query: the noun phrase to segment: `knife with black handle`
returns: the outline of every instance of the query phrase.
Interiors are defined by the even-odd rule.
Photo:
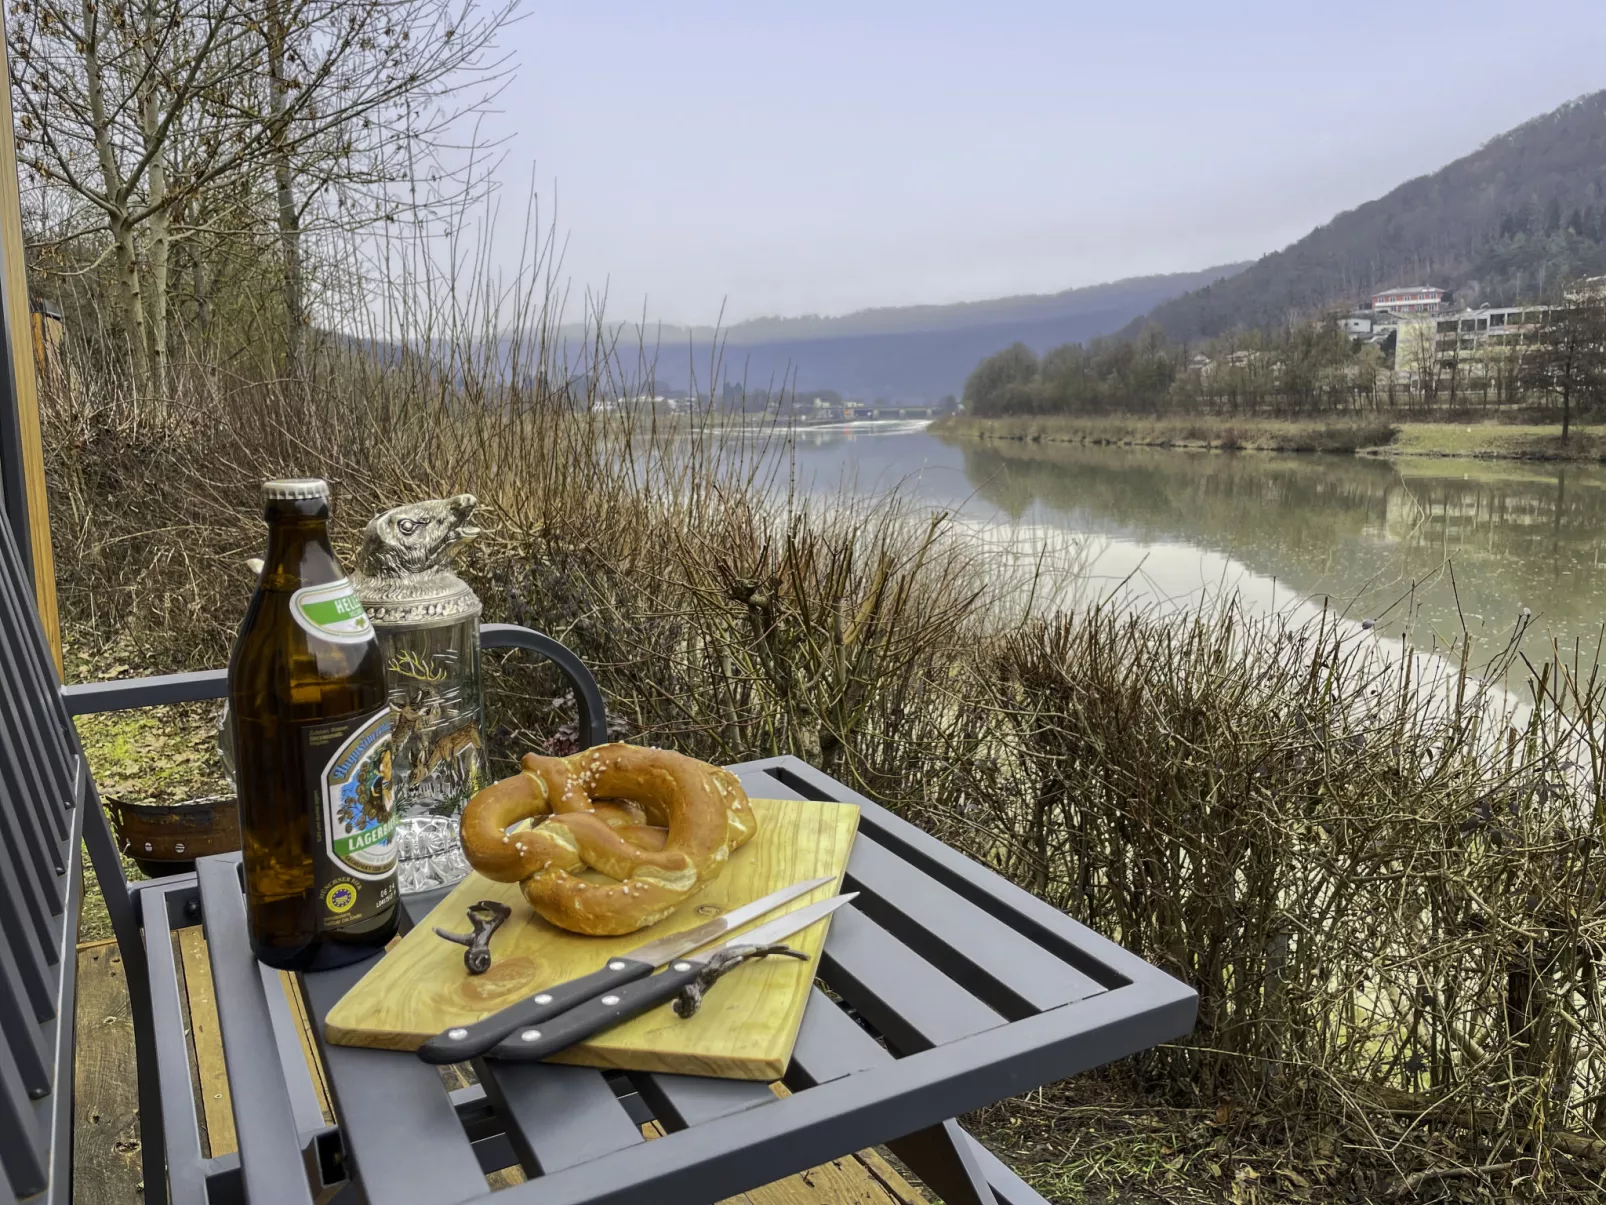
[[[576,1006],[651,975],[657,968],[790,901],[833,882],[833,875],[790,885],[693,928],[659,938],[607,962],[605,966],[588,975],[547,988],[478,1021],[442,1031],[417,1048],[418,1057],[427,1063],[440,1065],[460,1062],[482,1054],[516,1031],[535,1026]]]
[[[711,949],[674,961],[661,973],[625,985],[565,1011],[541,1024],[528,1026],[493,1047],[487,1057],[510,1061],[536,1061],[567,1049],[594,1034],[610,1028],[673,999],[696,986],[712,967],[737,965],[748,952],[784,952],[802,957],[777,945],[786,938],[824,919],[834,910],[856,898],[857,893],[847,893],[797,909]]]

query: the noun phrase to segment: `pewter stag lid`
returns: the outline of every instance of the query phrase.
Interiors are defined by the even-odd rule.
[[[479,615],[482,604],[470,587],[448,568],[451,555],[480,533],[471,521],[478,499],[467,493],[448,498],[429,500],[392,508],[372,520],[367,526],[350,579],[373,623],[379,627],[400,628],[428,627],[458,622]]]

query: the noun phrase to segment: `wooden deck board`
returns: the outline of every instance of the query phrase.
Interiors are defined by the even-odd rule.
[[[141,1183],[135,1079],[129,1072],[133,1056],[133,1034],[121,964],[114,942],[79,947],[73,1205],[130,1205],[140,1200]],[[209,1154],[216,1156],[236,1149],[232,1112],[204,937],[199,927],[180,930],[176,938],[191,1036],[192,1071],[202,1103]],[[927,1205],[926,1199],[873,1150],[847,1156],[730,1199],[725,1205]],[[287,990],[302,1030],[302,1043],[326,1119],[332,1119],[326,1081],[299,991]],[[522,1182],[521,1169],[514,1167],[490,1174],[486,1181],[492,1189]],[[643,1132],[649,1139],[661,1132],[649,1125]]]
[[[129,1071],[133,1059],[134,1037],[121,958],[114,943],[106,942],[79,948],[77,976],[73,1169],[75,1200],[100,1205],[121,1205],[138,1201],[142,1182],[136,1081]]]
[[[179,931],[176,937],[183,977],[182,994],[187,999],[192,1050],[192,1076],[197,1082],[197,1097],[201,1101],[207,1154],[214,1157],[237,1150],[237,1143],[227,1081],[218,1016],[213,995],[205,942],[200,927],[191,927]]]

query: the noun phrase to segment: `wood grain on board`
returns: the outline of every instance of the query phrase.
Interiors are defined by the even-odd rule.
[[[788,910],[833,894],[840,883],[858,823],[858,808],[833,802],[754,800],[760,833],[732,856],[722,875],[660,924],[619,938],[588,937],[561,931],[535,916],[516,884],[498,884],[472,874],[382,959],[327,1016],[326,1039],[337,1044],[411,1050],[445,1028],[478,1020],[544,988],[597,970],[607,961],[659,936],[679,931],[795,882],[830,874],[834,883],[784,906]],[[807,962],[774,957],[736,969],[709,991],[698,1015],[681,1020],[667,1004],[559,1055],[552,1060],[590,1066],[765,1080],[779,1079],[789,1061],[824,940],[826,921],[788,939],[788,943],[808,956]],[[482,899],[499,900],[514,911],[492,940],[493,965],[485,975],[470,976],[463,967],[463,948],[436,937],[434,927],[467,932],[466,907]]]
[[[237,1142],[223,1051],[221,1029],[214,996],[206,942],[200,925],[179,930],[176,936],[183,976],[184,995],[187,1000],[196,1077],[209,1156],[215,1157],[237,1150]]]

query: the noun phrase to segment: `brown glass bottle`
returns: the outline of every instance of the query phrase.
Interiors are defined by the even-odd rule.
[[[265,482],[263,493],[269,531],[266,561],[234,647],[228,678],[234,741],[250,936],[256,957],[275,968],[324,969],[368,957],[395,935],[399,918],[390,771],[391,720],[381,654],[367,618],[331,548],[327,534],[328,486],[320,479],[295,479]]]

